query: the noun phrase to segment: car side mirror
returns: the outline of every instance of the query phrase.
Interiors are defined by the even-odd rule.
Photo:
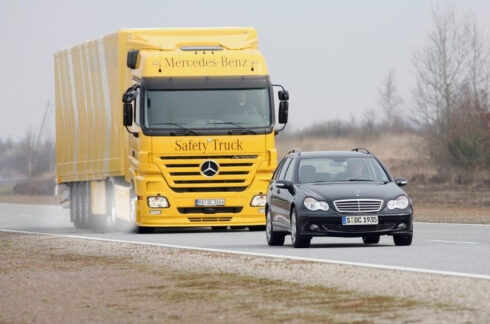
[[[394,180],[397,185],[401,187],[402,186],[404,186],[408,184],[408,182],[406,178],[397,178]]]
[[[283,180],[277,180],[276,182],[276,186],[277,188],[290,189],[294,186],[293,185],[291,181]]]
[[[279,123],[282,124],[286,124],[288,120],[288,101],[281,101],[279,105]]]
[[[123,106],[123,126],[131,126],[133,122],[133,108],[132,103],[124,103]]]

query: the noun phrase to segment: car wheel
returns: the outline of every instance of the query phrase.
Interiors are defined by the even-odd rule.
[[[396,246],[407,246],[411,245],[413,235],[411,234],[407,235],[393,235],[393,239]]]
[[[267,227],[263,225],[260,225],[256,226],[248,226],[250,232],[251,231],[264,231],[266,228]]]
[[[364,244],[375,244],[379,243],[380,239],[380,235],[371,235],[367,236],[363,236],[362,239]]]
[[[285,233],[275,232],[273,230],[272,220],[271,218],[270,211],[267,211],[266,216],[266,239],[269,246],[281,246],[284,244],[285,238]]]
[[[310,245],[311,241],[311,237],[309,236],[299,234],[299,226],[297,217],[294,207],[291,212],[291,220],[290,222],[291,226],[290,231],[291,231],[291,235],[292,245],[296,248],[308,248]]]

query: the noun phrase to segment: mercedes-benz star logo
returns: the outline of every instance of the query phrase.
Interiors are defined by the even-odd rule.
[[[202,174],[207,177],[211,177],[215,176],[218,172],[219,168],[218,164],[214,161],[210,160],[203,162],[200,169]]]

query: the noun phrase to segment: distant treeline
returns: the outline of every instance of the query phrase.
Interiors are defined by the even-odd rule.
[[[32,132],[28,131],[22,140],[18,141],[14,141],[10,139],[4,140],[0,139],[0,178],[30,178],[38,176],[45,173],[54,171],[55,166],[56,154],[54,142],[50,140],[39,141],[34,137]]]

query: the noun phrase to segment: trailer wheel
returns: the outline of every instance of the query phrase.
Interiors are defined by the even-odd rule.
[[[74,204],[73,209],[74,207],[74,214],[73,221],[74,225],[77,229],[82,227],[81,220],[81,210],[82,206],[81,201],[80,183],[79,182],[75,182],[74,184],[73,182],[74,193],[73,191],[74,198],[73,202]]]
[[[80,194],[81,202],[81,215],[80,219],[81,219],[80,223],[82,228],[90,228],[92,219],[90,201],[90,187],[89,182],[85,181],[80,183],[81,191],[80,189],[81,195]]]

